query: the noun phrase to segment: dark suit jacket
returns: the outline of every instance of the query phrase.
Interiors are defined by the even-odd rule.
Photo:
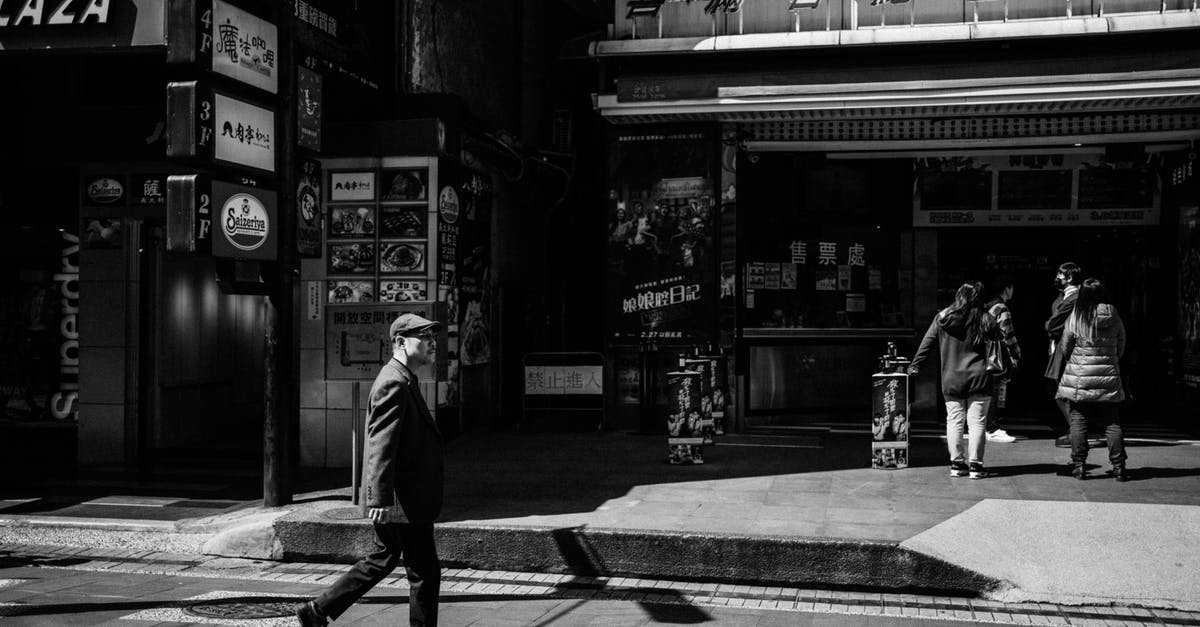
[[[371,389],[365,431],[365,444],[362,483],[362,502],[364,508],[399,506],[409,522],[433,522],[441,513],[444,483],[442,437],[420,391],[416,377],[394,357],[383,366]]]
[[[1078,290],[1072,290],[1070,297],[1060,294],[1053,303],[1051,307],[1051,314],[1044,326],[1053,346],[1044,374],[1046,378],[1057,382],[1061,378],[1066,361],[1060,341],[1063,335],[1066,322],[1073,310],[1078,296]]]

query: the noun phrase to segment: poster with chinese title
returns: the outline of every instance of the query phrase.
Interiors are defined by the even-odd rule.
[[[607,226],[607,253],[606,290],[608,297],[608,336],[614,340],[645,338],[684,340],[708,340],[715,334],[719,280],[714,234],[715,220],[714,145],[708,132],[676,132],[666,133],[624,133],[613,143]]]
[[[908,467],[908,457],[910,426],[909,397],[909,377],[905,374],[880,374],[872,375],[872,469],[899,469]]]
[[[1200,388],[1200,207],[1190,206],[1180,208],[1179,251],[1179,336],[1182,342],[1181,369],[1181,380],[1187,387]]]
[[[700,428],[705,444],[709,445],[714,443],[715,428],[713,416],[712,377],[712,361],[706,357],[684,360],[685,370],[699,373],[700,377],[698,382],[701,417]]]
[[[702,464],[704,443],[701,420],[700,385],[700,373],[687,371],[666,373],[665,388],[668,400],[667,405],[668,457],[670,464]]]

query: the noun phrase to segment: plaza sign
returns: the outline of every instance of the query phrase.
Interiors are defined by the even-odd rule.
[[[168,63],[194,65],[202,70],[222,75],[273,94],[278,91],[278,42],[277,27],[272,23],[234,5],[220,0],[172,0],[169,32]]]
[[[112,0],[0,0],[0,50],[115,48],[166,44],[163,0],[128,0],[120,2]]]
[[[213,164],[238,166],[271,173],[275,172],[275,114],[273,110],[256,105],[193,81],[172,83],[168,84],[168,157],[190,159]]]

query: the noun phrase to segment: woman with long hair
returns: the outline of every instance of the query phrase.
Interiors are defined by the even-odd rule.
[[[1120,482],[1128,480],[1122,428],[1118,416],[1118,403],[1125,399],[1119,363],[1125,348],[1125,328],[1102,283],[1098,279],[1088,278],[1080,288],[1074,308],[1065,325],[1061,342],[1066,364],[1055,396],[1069,404],[1071,454],[1070,473],[1078,479],[1087,478],[1086,461],[1088,453],[1087,428],[1089,420],[1105,426],[1112,475]]]
[[[997,322],[985,309],[983,286],[978,282],[967,282],[957,290],[954,303],[936,316],[925,334],[908,371],[915,375],[936,345],[941,357],[941,384],[947,410],[947,442],[950,459],[950,476],[957,477],[969,475],[973,480],[986,476],[983,461],[986,440],[985,429],[986,418],[993,391],[993,377],[986,369],[986,342],[999,337]],[[965,457],[962,448],[964,423],[968,431],[969,445]]]

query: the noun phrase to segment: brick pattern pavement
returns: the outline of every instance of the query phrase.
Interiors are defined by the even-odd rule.
[[[507,600],[600,602],[611,601],[635,602],[644,605],[704,608],[740,608],[775,612],[945,621],[950,622],[1031,625],[1200,627],[1200,613],[1118,606],[1073,606],[1038,603],[1006,604],[980,599],[890,593],[810,589],[801,588],[540,573],[446,569],[442,575],[445,595],[478,595]],[[164,575],[212,579],[253,581],[262,584],[328,586],[349,567],[344,565],[283,563],[148,551],[0,544],[0,567],[20,564],[48,569],[117,574]],[[391,576],[377,588],[407,591],[407,583],[402,576]],[[0,602],[0,616],[21,616],[23,604]],[[24,579],[0,579],[0,590],[19,588]],[[554,611],[554,606],[539,606],[541,615]],[[521,619],[507,618],[521,625]]]

